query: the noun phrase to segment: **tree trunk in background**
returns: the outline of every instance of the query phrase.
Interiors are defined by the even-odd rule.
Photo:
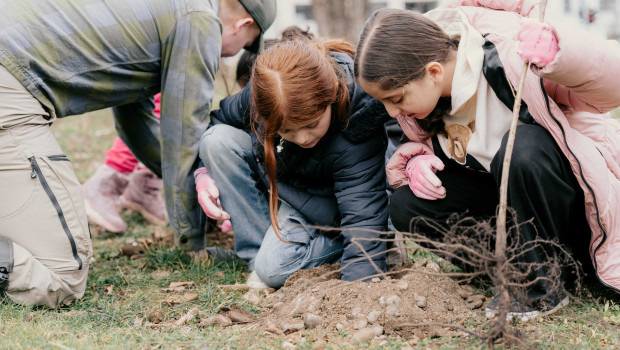
[[[358,41],[359,34],[368,16],[368,0],[312,0],[312,14],[318,25],[320,37],[339,38],[343,38],[354,44]]]

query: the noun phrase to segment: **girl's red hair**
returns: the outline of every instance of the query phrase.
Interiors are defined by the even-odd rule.
[[[336,117],[335,121],[344,127],[349,107],[348,89],[344,79],[344,72],[329,55],[330,51],[345,53],[353,58],[354,50],[352,45],[342,40],[331,40],[323,42],[306,41],[285,41],[270,47],[257,58],[251,77],[251,82],[253,101],[253,129],[260,132],[259,137],[263,143],[265,155],[265,167],[269,181],[270,193],[269,200],[271,224],[277,236],[285,242],[280,235],[278,220],[278,193],[276,183],[276,175],[275,140],[284,121],[291,124],[309,124],[323,113],[328,106],[332,105],[332,115]],[[262,123],[262,128],[257,127]]]

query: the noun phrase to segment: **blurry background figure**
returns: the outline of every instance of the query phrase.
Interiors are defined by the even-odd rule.
[[[257,57],[257,54],[253,52],[245,50],[239,58],[236,69],[236,81],[241,88],[245,87],[249,81],[253,64]],[[299,40],[312,40],[315,36],[307,30],[309,29],[304,30],[297,26],[289,26],[282,31],[280,39],[266,39],[264,42],[265,49],[280,41]]]
[[[240,88],[244,88],[247,84],[249,82],[253,63],[256,60],[257,54],[246,50],[240,57],[237,64],[236,71],[236,81]],[[269,45],[268,44],[269,40],[265,40],[265,46]]]
[[[281,36],[281,41],[302,40],[312,40],[316,37],[311,33],[310,34],[309,29],[302,29],[297,26],[293,25],[288,27],[287,27],[282,31]],[[264,44],[267,46],[268,43]],[[273,44],[273,42],[270,43]]]
[[[162,193],[163,181],[151,171],[138,162],[127,146],[117,137],[111,148],[106,153],[104,162],[88,180],[82,185],[88,219],[92,222],[111,232],[121,234],[126,231],[127,225],[120,214],[120,208],[126,208],[139,212],[149,224],[158,225],[164,225],[168,222],[168,218]],[[160,93],[154,96],[155,106],[153,112],[159,119],[160,115]]]

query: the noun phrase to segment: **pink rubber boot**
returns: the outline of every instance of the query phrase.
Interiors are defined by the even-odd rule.
[[[96,171],[82,186],[84,197],[87,216],[90,221],[113,233],[124,233],[128,227],[121,217],[119,211],[119,207],[120,203],[119,198],[127,186],[128,182],[127,175],[119,172],[106,165],[101,165]]]
[[[146,169],[136,169],[130,176],[128,185],[120,198],[121,206],[138,212],[143,216],[148,223],[155,225],[165,225],[168,221],[168,217],[163,197],[161,191],[163,187],[163,181],[156,176],[152,171]]]

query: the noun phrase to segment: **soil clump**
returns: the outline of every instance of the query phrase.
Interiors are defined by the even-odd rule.
[[[256,322],[268,332],[286,335],[297,331],[306,330],[317,334],[338,330],[351,335],[355,340],[369,340],[382,335],[397,335],[405,339],[420,339],[428,337],[467,336],[465,332],[449,327],[443,327],[437,324],[463,325],[467,319],[476,319],[476,323],[484,322],[483,306],[487,300],[470,286],[460,285],[454,280],[439,273],[439,266],[434,263],[427,263],[424,259],[403,269],[398,273],[384,279],[375,278],[369,283],[340,281],[339,265],[326,265],[309,270],[301,270],[290,277],[282,288],[277,291],[268,294],[258,302],[264,311],[258,315]]]

